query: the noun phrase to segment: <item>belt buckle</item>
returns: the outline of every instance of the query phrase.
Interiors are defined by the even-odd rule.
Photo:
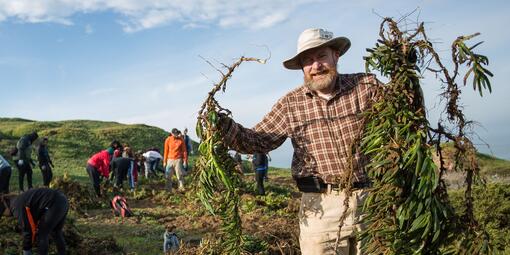
[[[331,184],[327,184],[326,191],[327,195],[328,194],[332,193],[332,189],[333,191],[332,186]]]
[[[334,184],[328,184],[330,183],[326,184],[326,192],[331,193],[334,191],[341,191],[341,189],[338,185]]]

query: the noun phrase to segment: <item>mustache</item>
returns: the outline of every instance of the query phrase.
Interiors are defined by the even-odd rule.
[[[312,75],[318,75],[331,73],[333,71],[330,69],[323,69],[325,70],[317,71],[309,74]]]

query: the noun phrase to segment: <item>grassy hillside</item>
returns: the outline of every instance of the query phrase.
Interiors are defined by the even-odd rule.
[[[112,122],[107,122],[84,120],[75,120],[52,122],[54,121],[34,121],[22,119],[4,118],[0,118],[0,154],[7,155],[9,150],[15,145],[20,136],[37,130],[40,137],[47,136],[49,139],[49,145],[50,154],[54,162],[55,166],[54,174],[61,175],[64,171],[68,171],[73,178],[84,179],[87,175],[85,169],[86,162],[90,156],[97,152],[106,148],[115,139],[128,144],[135,150],[144,150],[150,147],[156,146],[162,149],[164,141],[168,134],[167,132],[160,128],[139,124],[133,125],[129,125]],[[34,169],[34,178],[36,178],[36,185],[40,179],[40,175],[38,169]],[[17,178],[14,175],[10,183],[17,182]],[[35,150],[31,158],[36,159]],[[34,150],[37,146],[37,141],[34,147]],[[13,174],[18,174],[15,170]]]
[[[22,135],[35,131],[39,133],[40,137],[45,136],[49,137],[49,148],[56,167],[54,173],[59,175],[67,170],[72,177],[83,180],[87,175],[84,169],[87,159],[94,153],[106,148],[113,139],[119,140],[123,143],[129,143],[134,150],[142,150],[155,146],[162,149],[164,140],[167,136],[167,132],[159,128],[140,124],[132,125],[121,124],[116,122],[109,122],[85,120],[53,121],[35,121],[18,118],[0,118],[0,152],[4,157]],[[494,181],[505,182],[510,178],[510,161],[496,158],[485,154],[478,154],[482,173],[489,179]],[[453,157],[451,145],[446,145],[444,150],[447,159]],[[454,174],[450,177],[458,182],[464,181],[462,177]],[[40,176],[36,169],[34,176],[38,182]],[[13,178],[13,182],[17,182],[17,178]],[[37,158],[34,152],[33,159]]]

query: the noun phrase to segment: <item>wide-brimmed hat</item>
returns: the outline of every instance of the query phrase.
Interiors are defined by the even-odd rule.
[[[327,46],[331,47],[339,51],[341,57],[350,47],[351,44],[349,39],[345,37],[338,37],[334,38],[333,33],[329,31],[323,29],[317,28],[311,28],[303,31],[300,35],[298,39],[297,48],[297,54],[293,57],[283,62],[285,68],[293,70],[297,70],[302,68],[299,58],[300,54],[308,50],[320,47]]]

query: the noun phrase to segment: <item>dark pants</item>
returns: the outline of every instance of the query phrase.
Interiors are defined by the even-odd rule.
[[[93,166],[89,164],[88,163],[86,169],[89,176],[91,182],[94,188],[94,190],[97,196],[99,197],[101,196],[100,187],[100,174],[97,169]]]
[[[21,166],[19,165],[18,164],[19,176],[19,187],[20,191],[24,191],[24,177],[26,174],[27,178],[27,181],[28,189],[30,189],[33,187],[32,184],[32,175],[33,171],[31,166],[30,163],[25,160]]]
[[[8,166],[1,169],[0,170],[0,193],[5,193],[5,194],[9,193],[9,186],[11,174],[12,171],[10,166]]]
[[[66,251],[66,246],[62,230],[64,225],[69,206],[68,202],[65,196],[60,194],[55,197],[55,204],[46,211],[39,221],[38,226],[38,254],[43,255],[48,255],[49,236],[51,233],[57,247],[57,255],[65,255]],[[23,250],[31,250],[32,246],[31,232],[23,232]]]
[[[39,166],[40,167],[43,179],[43,185],[48,187],[51,181],[53,176],[52,171],[52,169],[49,163],[46,163]]]
[[[116,168],[114,172],[115,172],[116,182],[115,181],[115,186],[119,187],[119,188],[123,186],[123,182],[126,177],[128,173],[128,169]]]
[[[263,181],[264,183],[264,178],[266,175],[267,170],[256,170],[255,172],[255,176],[257,184],[257,194],[260,195],[265,195],[265,191]]]

